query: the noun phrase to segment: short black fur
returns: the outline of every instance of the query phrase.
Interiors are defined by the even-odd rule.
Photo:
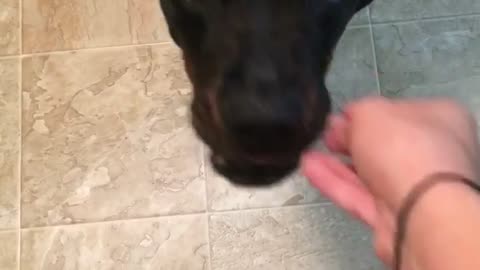
[[[321,133],[331,109],[331,102],[324,80],[334,49],[346,26],[355,14],[373,1],[371,0],[159,0],[174,42],[182,49],[186,71],[193,85],[192,124],[200,138],[208,145],[212,153],[211,158],[214,168],[233,183],[246,186],[264,186],[277,183],[297,168],[300,155]]]

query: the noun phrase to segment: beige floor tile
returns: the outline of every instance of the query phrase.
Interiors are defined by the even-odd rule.
[[[363,227],[346,216],[335,207],[328,205],[312,207],[293,207],[270,210],[260,210],[221,214],[215,214],[210,217],[210,230],[212,265],[212,270],[312,270],[342,270],[346,269],[365,270],[378,270],[383,269],[381,263],[374,257],[374,253],[370,243],[370,235]]]
[[[205,184],[202,160],[201,145],[191,131],[188,112],[191,97],[189,84],[183,72],[181,59],[176,48],[170,45],[161,45],[153,47],[84,51],[26,58],[23,64],[23,123],[22,226],[30,226],[60,224],[123,219],[205,211]]]
[[[19,53],[19,0],[0,0],[0,55],[13,55]]]
[[[422,21],[409,23],[378,25],[373,28],[377,54],[380,83],[384,94],[392,98],[433,97],[449,97],[461,102],[471,109],[480,120],[480,16],[464,18],[457,18],[435,21]]]
[[[380,94],[377,84],[377,75],[375,69],[375,60],[373,52],[369,27],[357,27],[359,28],[347,29],[340,40],[338,45],[335,50],[330,69],[325,79],[326,85],[331,95],[334,111],[338,112],[348,103],[363,97]]]
[[[192,217],[180,217],[138,221],[128,221],[103,224],[71,226],[29,230],[22,232],[22,253],[21,258],[22,270],[146,270],[150,269],[181,270],[207,270],[208,264],[208,248],[206,232],[206,219],[203,215]]]
[[[401,1],[385,0],[375,0],[370,6],[372,21],[376,23],[379,22],[385,22],[403,20],[409,20],[427,18],[464,15],[471,14],[478,14],[480,11],[480,2],[476,0],[444,0],[440,1],[424,0],[405,0]]]
[[[208,207],[212,211],[235,210],[268,207],[274,207],[287,205],[304,204],[319,202],[324,201],[318,191],[312,188],[308,181],[297,172],[278,185],[266,188],[248,188],[235,186],[223,177],[214,172],[209,162],[207,165],[207,181]]]
[[[39,0],[24,0],[23,27],[23,48],[26,53],[45,51],[75,49],[82,48],[157,42],[170,40],[165,22],[159,4],[159,0],[104,0],[100,1],[90,0],[57,0],[53,1]]]
[[[14,59],[12,60],[0,60],[0,230],[5,229],[13,229],[18,227],[18,192],[17,192],[19,181],[19,143],[20,139],[19,126],[20,128],[19,117],[20,102],[19,95],[19,77],[18,70],[19,60]]]
[[[18,232],[0,232],[0,269],[5,270],[18,270],[17,263],[18,238]]]

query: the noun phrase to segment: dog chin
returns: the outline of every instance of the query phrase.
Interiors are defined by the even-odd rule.
[[[298,162],[282,163],[281,165],[263,164],[257,164],[248,162],[228,162],[224,159],[216,155],[211,155],[211,162],[215,171],[219,174],[227,179],[232,184],[241,187],[270,187],[281,183],[293,173],[298,166]]]

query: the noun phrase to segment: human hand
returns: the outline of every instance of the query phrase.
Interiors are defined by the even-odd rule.
[[[480,162],[476,123],[471,114],[458,104],[444,99],[426,100],[393,101],[378,97],[371,97],[351,104],[346,107],[343,114],[330,117],[330,124],[325,133],[325,144],[332,153],[345,155],[351,158],[352,164],[345,164],[333,155],[317,152],[305,153],[302,162],[302,169],[307,178],[328,198],[370,226],[374,232],[376,253],[389,266],[392,262],[392,253],[397,214],[403,200],[415,185],[429,175],[438,172],[455,172],[475,180],[479,174],[476,167]]]

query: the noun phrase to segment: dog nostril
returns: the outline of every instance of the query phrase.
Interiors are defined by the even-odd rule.
[[[290,146],[295,145],[295,139],[301,132],[299,124],[302,120],[291,118],[278,118],[267,121],[265,119],[257,118],[248,122],[236,123],[233,129],[233,133],[237,140],[240,147],[251,153],[261,153],[272,154],[288,152],[292,150]]]
[[[298,148],[303,144],[302,140],[305,136],[305,129],[304,125],[305,109],[303,95],[293,90],[262,85],[262,87],[247,88],[234,92],[232,88],[225,88],[219,103],[220,113],[223,125],[229,136],[228,140],[237,147],[238,151],[257,156],[270,156],[274,154],[290,155],[290,153],[303,150]]]

